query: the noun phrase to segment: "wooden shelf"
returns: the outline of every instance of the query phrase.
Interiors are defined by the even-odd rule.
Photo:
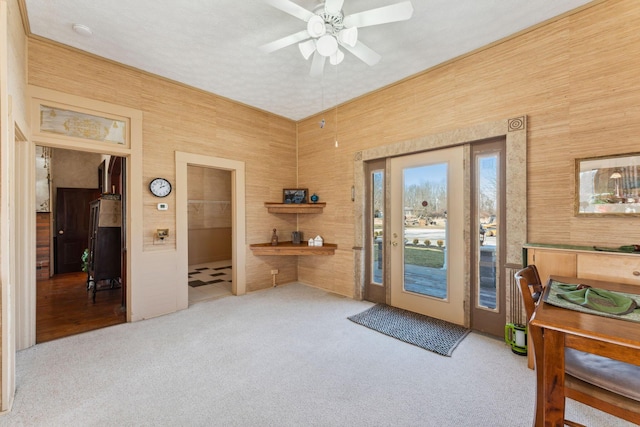
[[[269,213],[292,213],[301,214],[322,213],[324,208],[326,204],[325,202],[302,204],[293,204],[277,203],[265,202],[264,204],[267,209]]]
[[[290,241],[285,242],[280,242],[277,246],[272,246],[271,243],[267,243],[251,244],[249,248],[253,251],[254,255],[275,255],[280,256],[303,255],[333,255],[338,246],[335,244],[328,244],[326,243],[322,246],[308,246],[308,242],[303,242],[299,244],[294,244]]]

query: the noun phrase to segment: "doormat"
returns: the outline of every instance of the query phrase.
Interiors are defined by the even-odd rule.
[[[449,322],[382,304],[378,304],[360,313],[349,317],[349,320],[386,335],[444,356],[450,357],[456,347],[471,330]]]

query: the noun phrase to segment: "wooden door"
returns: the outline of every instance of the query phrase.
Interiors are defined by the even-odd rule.
[[[56,199],[56,232],[54,245],[55,273],[58,274],[81,271],[81,257],[88,244],[90,213],[90,202],[99,197],[99,189],[67,188],[58,188]]]

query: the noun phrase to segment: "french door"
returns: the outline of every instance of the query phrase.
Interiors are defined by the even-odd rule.
[[[390,234],[387,239],[390,259],[390,305],[458,324],[464,324],[465,260],[469,258],[465,251],[464,236],[464,147],[454,147],[440,150],[399,157],[391,159],[389,168],[390,200]]]

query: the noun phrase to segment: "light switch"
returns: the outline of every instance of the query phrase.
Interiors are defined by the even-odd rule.
[[[157,209],[160,210],[168,210],[168,204],[166,203],[158,203],[157,205]]]

